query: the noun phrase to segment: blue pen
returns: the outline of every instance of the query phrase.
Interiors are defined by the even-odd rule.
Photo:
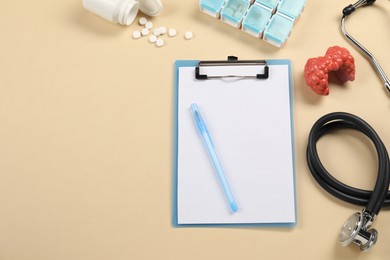
[[[229,204],[230,208],[232,212],[237,212],[238,208],[227,180],[214,148],[214,144],[213,143],[210,135],[204,122],[202,118],[199,110],[197,104],[192,104],[191,107],[193,114],[195,120],[198,128],[203,140],[204,144],[213,163],[215,169],[217,173],[219,180]]]

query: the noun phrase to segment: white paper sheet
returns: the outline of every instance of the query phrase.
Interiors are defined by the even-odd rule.
[[[227,79],[195,80],[194,75],[195,67],[179,67],[178,102],[177,193],[177,224],[218,224],[295,223],[295,202],[292,125],[288,65],[270,65],[270,76],[268,80],[248,79]],[[190,109],[191,103],[197,103],[213,140],[216,150],[239,208],[237,213],[231,213],[228,204],[218,180],[215,170],[204,146]],[[259,73],[257,66],[231,66],[227,67],[211,67],[201,73],[230,74],[241,73],[245,75]]]

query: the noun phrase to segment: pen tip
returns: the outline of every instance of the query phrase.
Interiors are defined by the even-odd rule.
[[[238,211],[238,207],[237,204],[233,203],[230,205],[232,212],[236,213]]]

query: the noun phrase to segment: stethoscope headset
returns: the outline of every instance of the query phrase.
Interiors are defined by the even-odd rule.
[[[309,168],[314,178],[325,191],[346,202],[358,205],[364,206],[361,212],[354,213],[344,224],[341,229],[339,236],[339,242],[345,246],[353,243],[358,245],[362,251],[366,251],[372,247],[376,242],[378,237],[378,232],[374,229],[370,228],[382,207],[386,207],[390,206],[390,193],[389,189],[390,179],[390,163],[388,154],[386,148],[376,132],[370,125],[360,118],[352,114],[341,112],[334,112],[326,115],[322,117],[315,123],[310,131],[306,156]],[[330,174],[322,164],[318,156],[316,144],[320,137],[334,130],[339,129],[350,129],[359,131],[369,138],[374,145],[377,153],[378,161],[378,173],[376,182],[373,190],[371,191],[355,188],[347,185],[339,181]],[[348,33],[345,27],[345,20],[349,16],[357,9],[364,6],[372,5],[376,0],[359,0],[359,1],[344,8],[341,23],[341,29],[346,38],[367,56],[377,72],[383,80],[385,88],[390,91],[390,82],[376,58],[361,44]]]

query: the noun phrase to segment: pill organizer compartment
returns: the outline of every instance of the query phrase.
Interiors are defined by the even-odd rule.
[[[277,7],[280,1],[281,0],[256,0],[255,4],[256,3],[262,5],[270,9],[272,13],[275,13]],[[293,1],[295,0],[291,0],[289,1]]]
[[[306,2],[306,0],[281,0],[281,1],[278,7],[278,12],[279,12],[290,17],[295,20],[299,17],[303,10]]]
[[[290,35],[292,29],[302,12],[305,6],[307,0],[199,0],[200,10],[216,18],[220,18],[224,22],[237,28],[241,28],[245,32],[272,44],[277,47],[283,46]],[[267,12],[263,10],[269,10]]]
[[[222,8],[225,4],[225,0],[200,0],[199,3],[200,10],[205,13],[215,18],[219,18]]]
[[[244,0],[228,0],[222,10],[221,15],[221,20],[237,28],[241,28],[241,23],[243,19],[246,12],[250,5],[250,1]]]
[[[289,36],[293,27],[294,23],[294,22],[291,18],[287,17],[284,15],[278,12],[274,15],[273,15],[271,19],[264,32],[263,40],[264,40],[278,47],[281,47],[285,43]]]
[[[270,10],[260,5],[255,4],[250,7],[250,8],[242,23],[242,30],[256,37],[261,38],[265,28],[272,14]]]

